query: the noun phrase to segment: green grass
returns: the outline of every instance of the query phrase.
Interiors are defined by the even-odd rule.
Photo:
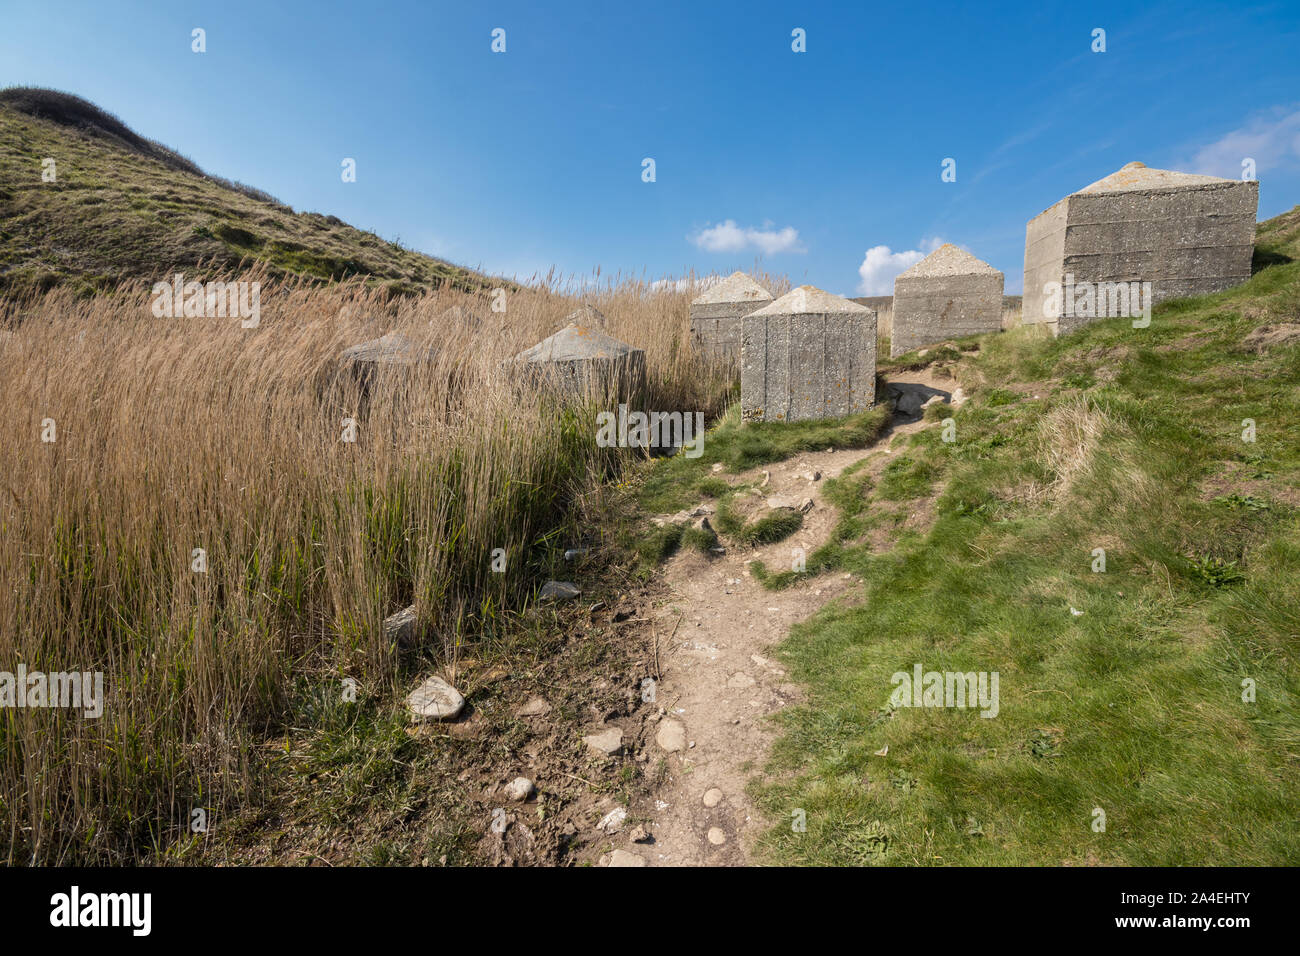
[[[734,495],[720,501],[717,513],[717,527],[733,541],[750,546],[774,543],[783,540],[799,530],[803,522],[803,515],[795,510],[783,508],[773,509],[752,520],[747,520],[736,511]]]
[[[755,794],[772,823],[759,848],[768,861],[799,864],[1126,865],[1300,864],[1300,591],[1300,445],[1293,436],[1300,409],[1300,346],[1279,347],[1257,356],[1239,343],[1258,324],[1300,320],[1294,309],[1300,264],[1292,262],[1300,221],[1295,212],[1259,230],[1273,263],[1237,290],[1160,307],[1149,330],[1110,320],[1053,342],[1024,329],[986,340],[982,353],[962,359],[990,382],[953,414],[957,441],[942,443],[937,426],[917,434],[875,485],[851,472],[827,487],[841,513],[841,529],[808,571],[840,567],[863,577],[864,601],[827,608],[789,636],[780,654],[809,692],[808,702],[779,716],[781,737]],[[926,671],[999,672],[1000,711],[990,720],[969,709],[891,707],[892,675],[920,663]],[[876,555],[856,536],[921,496],[941,488],[934,526]],[[1067,455],[1075,421],[1098,429],[1094,445]],[[1036,399],[1000,386],[1017,381],[1045,382]],[[1256,420],[1257,442],[1242,442],[1243,418]],[[1223,490],[1223,475],[1240,475],[1251,487]],[[1094,572],[1094,548],[1105,549],[1105,572]],[[791,827],[796,810],[806,815],[806,833]],[[769,586],[790,583],[788,573],[767,575]],[[1243,682],[1254,682],[1255,701],[1243,702]],[[1105,832],[1093,830],[1096,809],[1105,813]]]
[[[649,513],[673,512],[697,503],[703,498],[719,498],[731,488],[730,484],[712,472],[713,465],[722,463],[725,473],[736,473],[785,459],[806,451],[823,451],[829,448],[865,448],[873,443],[889,422],[888,408],[879,407],[842,419],[792,423],[764,423],[760,427],[741,423],[739,405],[733,405],[718,423],[705,434],[701,456],[692,459],[682,455],[653,461],[645,469],[636,500]]]
[[[734,485],[723,476],[781,461],[803,452],[868,447],[879,437],[889,421],[889,409],[881,406],[845,419],[792,423],[742,424],[738,405],[733,405],[705,436],[701,456],[691,459],[683,455],[653,460],[643,466],[632,498],[643,523],[646,515],[676,512],[710,500],[716,505],[715,532],[676,523],[647,530],[626,530],[622,537],[623,546],[636,553],[638,567],[645,573],[672,555],[682,543],[706,553],[719,545],[757,546],[782,541],[803,527],[803,514],[789,509],[772,509],[751,520],[738,507],[738,494],[754,492],[755,484]],[[759,575],[764,573],[761,563],[757,563]],[[721,474],[713,471],[721,463]]]

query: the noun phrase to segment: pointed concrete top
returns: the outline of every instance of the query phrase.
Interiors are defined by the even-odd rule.
[[[1139,162],[1133,162],[1073,194],[1101,194],[1200,187],[1235,182],[1218,177],[1150,168]]]
[[[600,358],[616,358],[642,351],[624,343],[617,341],[600,330],[589,325],[570,324],[565,328],[534,346],[515,356],[515,362],[579,361]]]
[[[390,332],[380,338],[353,346],[341,352],[340,361],[347,363],[366,363],[370,362],[397,365],[411,365],[418,362],[432,359],[436,353],[433,349],[417,347],[411,340],[397,332]]]
[[[915,278],[981,274],[986,275],[1002,274],[998,270],[966,251],[954,245],[945,243],[933,252],[900,274],[897,278]]]
[[[603,313],[589,304],[585,304],[564,318],[566,323],[599,328],[606,328],[607,320]]]
[[[692,305],[716,304],[734,302],[751,302],[759,305],[773,301],[773,296],[762,286],[745,273],[737,271],[726,279],[714,285],[692,301]]]
[[[809,285],[803,285],[789,292],[776,301],[753,313],[749,317],[778,315],[861,313],[872,312],[868,308],[841,297],[826,292]]]

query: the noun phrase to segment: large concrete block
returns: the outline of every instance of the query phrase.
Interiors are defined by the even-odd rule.
[[[967,252],[950,244],[945,244],[899,275],[895,280],[890,357],[895,357],[923,346],[955,338],[1000,331],[1002,327],[1004,277],[1001,272]]]
[[[592,399],[608,403],[637,401],[644,392],[646,376],[645,352],[614,339],[599,328],[572,320],[565,328],[514,357],[509,364],[522,371],[532,381],[565,396]],[[604,319],[596,309],[586,307],[568,318]]]
[[[771,303],[774,299],[769,292],[746,274],[737,271],[693,300],[689,308],[691,333],[701,350],[712,357],[734,361],[739,356],[742,318]]]
[[[1258,200],[1258,184],[1149,168],[1140,163],[1132,163],[1060,201],[1027,224],[1026,235],[1023,322],[1047,322],[1055,335],[1094,321],[1092,317],[1065,314],[1064,297],[1048,295],[1049,283],[1081,285],[1120,282],[1151,282],[1152,302],[1220,291],[1250,278]]]
[[[339,370],[354,377],[359,385],[362,396],[368,395],[374,384],[384,370],[403,370],[436,360],[437,354],[435,349],[418,346],[404,335],[396,332],[389,332],[380,338],[349,347],[340,354],[338,361]]]
[[[1022,296],[1022,324],[1036,324],[1047,320],[1043,311],[1044,289],[1049,283],[1062,282],[1065,235],[1069,200],[1061,200],[1027,224],[1024,267],[1024,286]]]
[[[356,405],[351,408],[362,418],[368,417],[372,399],[380,385],[394,390],[399,395],[437,362],[439,354],[437,349],[419,344],[398,332],[390,332],[379,338],[358,344],[342,351],[332,374],[326,369],[317,380],[317,390],[322,396],[351,379],[356,385]],[[460,387],[459,379],[454,373],[446,376],[449,390]]]
[[[868,409],[874,402],[876,366],[876,313],[858,304],[809,286],[802,286],[741,320],[741,397],[743,421],[798,421],[841,417]]]

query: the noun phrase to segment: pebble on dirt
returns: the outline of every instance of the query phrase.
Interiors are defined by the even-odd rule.
[[[596,825],[597,830],[603,831],[607,834],[612,834],[618,832],[622,827],[627,817],[627,812],[625,808],[620,807],[611,811],[602,818]]]
[[[551,707],[542,697],[534,697],[518,709],[517,715],[521,717],[538,717],[547,715],[551,711]]]
[[[590,735],[584,736],[583,741],[591,748],[603,754],[611,756],[620,752],[623,748],[622,740],[623,734],[622,730],[618,728],[611,728]]]
[[[409,709],[416,718],[427,720],[451,720],[460,715],[465,703],[463,696],[447,682],[436,676],[432,676],[409,694],[406,700]]]
[[[535,788],[533,783],[526,777],[517,777],[504,787],[504,795],[509,799],[516,802],[525,802],[534,792]]]
[[[615,867],[643,867],[647,865],[643,857],[621,849],[613,851],[606,866]]]
[[[561,602],[575,599],[581,595],[581,589],[571,582],[552,581],[545,582],[539,594],[539,601],[548,601]]]
[[[660,724],[656,733],[656,741],[661,748],[669,753],[681,751],[686,749],[686,733],[684,725],[680,721],[673,719],[665,719]]]

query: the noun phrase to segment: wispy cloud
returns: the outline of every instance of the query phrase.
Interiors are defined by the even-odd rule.
[[[740,227],[734,220],[728,219],[719,224],[707,226],[687,238],[697,247],[709,252],[737,252],[752,248],[769,255],[786,252],[799,253],[806,251],[799,240],[798,230],[790,226],[777,230],[771,222],[765,222],[762,228]]]
[[[868,249],[859,270],[860,281],[858,287],[858,295],[892,295],[894,279],[902,272],[916,263],[943,244],[940,237],[922,240],[918,249],[893,252],[889,246],[879,245]]]
[[[1300,166],[1300,108],[1292,106],[1277,108],[1250,118],[1243,126],[1228,133],[1218,140],[1200,149],[1189,164],[1194,172],[1234,179],[1241,177],[1244,160],[1253,158],[1257,175],[1271,169]]]

